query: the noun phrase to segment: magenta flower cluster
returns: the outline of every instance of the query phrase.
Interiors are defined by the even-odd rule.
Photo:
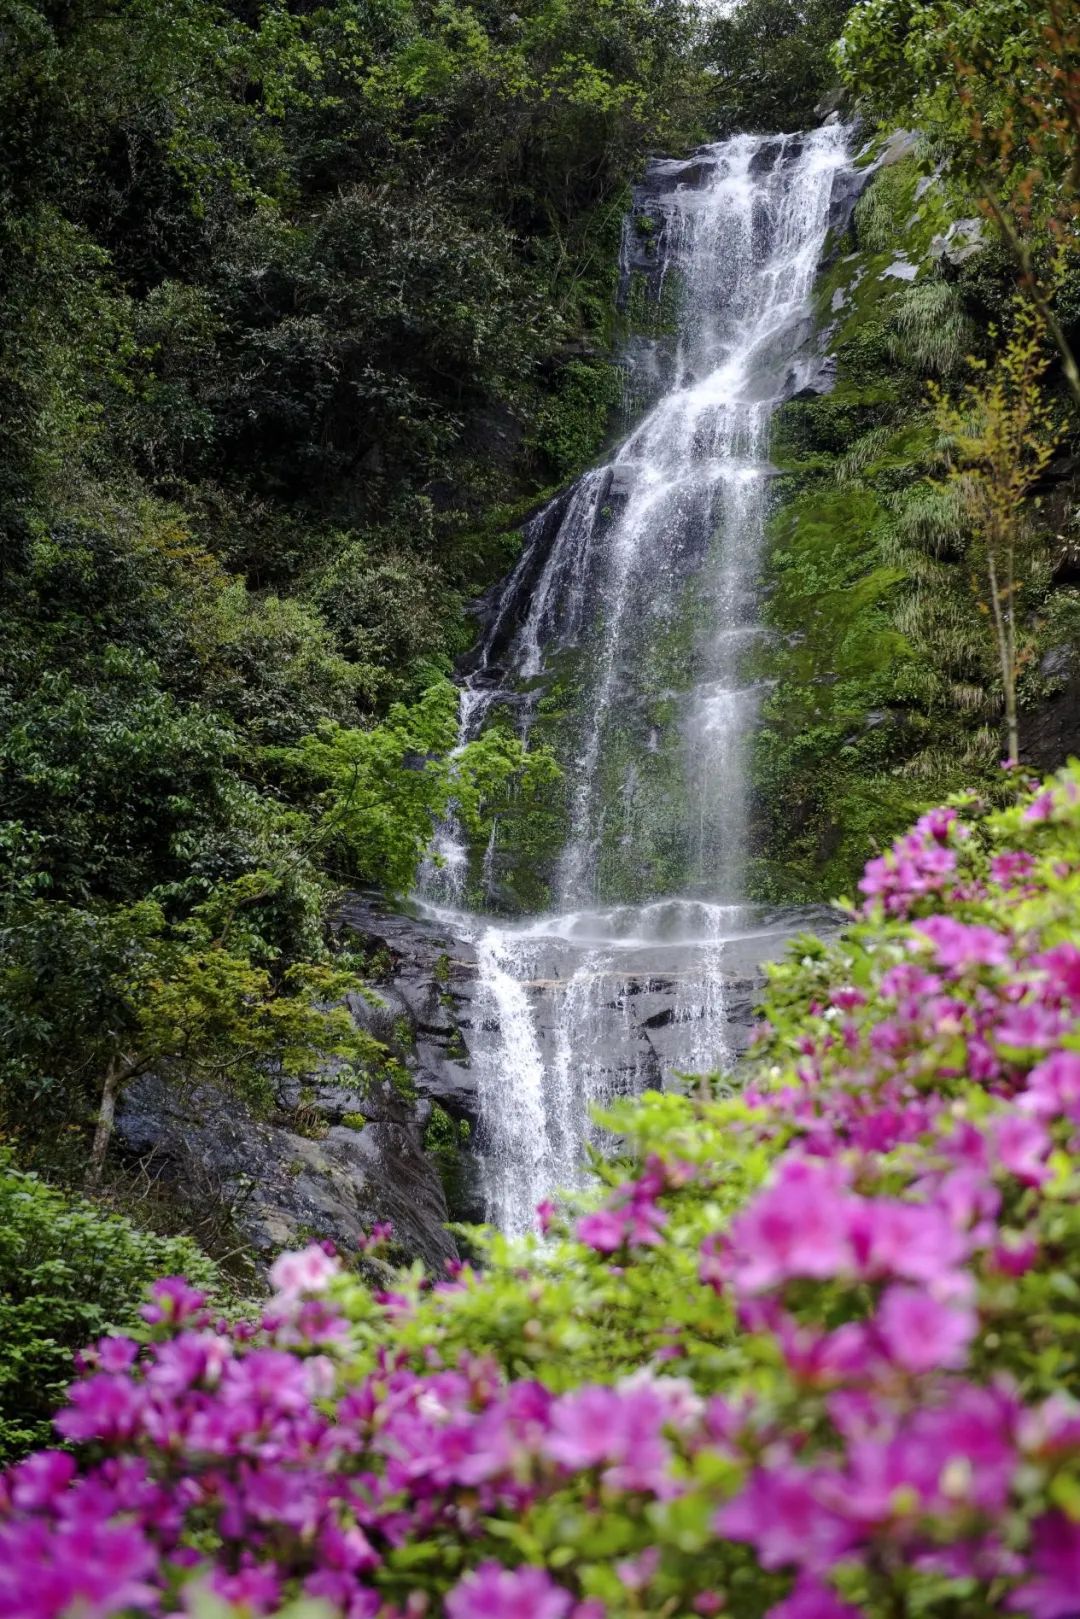
[[[1080,1141],[1080,948],[1069,936],[1072,862],[1058,833],[1080,821],[1068,778],[1015,814],[1018,847],[981,851],[980,836],[951,810],[936,811],[868,870],[850,944],[824,961],[809,1009],[788,1029],[775,1017],[757,1056],[757,1079],[726,1125],[772,1165],[734,1217],[701,1231],[685,1214],[723,1191],[718,1169],[661,1146],[574,1227],[566,1262],[618,1275],[660,1259],[690,1227],[709,1352],[695,1359],[677,1343],[637,1373],[555,1392],[478,1354],[395,1348],[394,1327],[416,1307],[408,1287],[383,1295],[382,1346],[365,1376],[350,1373],[356,1331],[342,1306],[338,1258],[317,1245],[275,1263],[272,1298],[259,1322],[225,1323],[180,1279],[159,1282],[147,1307],[147,1342],[108,1337],[88,1351],[56,1428],[75,1451],[34,1454],[0,1481],[0,1619],[98,1619],[188,1614],[203,1590],[259,1617],[299,1592],[354,1619],[603,1619],[609,1613],[718,1615],[730,1601],[716,1570],[754,1560],[761,1598],[745,1610],[774,1619],[847,1619],[904,1612],[912,1580],[986,1610],[1057,1619],[1080,1616],[1080,1404],[1052,1385],[1076,1354],[1061,1337],[1080,1231],[1080,1196],[1070,1169]],[[633,1525],[632,1553],[614,1536],[608,1586],[573,1551],[572,1524],[606,1516]],[[738,1344],[755,1374],[739,1378]],[[671,1375],[685,1352],[689,1375]]]
[[[704,1404],[680,1381],[645,1376],[616,1387],[586,1387],[555,1398],[537,1382],[505,1382],[491,1361],[468,1359],[454,1369],[418,1374],[384,1353],[378,1372],[354,1384],[339,1376],[347,1324],[321,1293],[338,1269],[337,1261],[316,1247],[276,1262],[276,1294],[261,1323],[233,1326],[211,1319],[202,1297],[177,1278],[157,1283],[147,1314],[161,1334],[145,1347],[127,1338],[107,1338],[85,1354],[85,1369],[56,1425],[62,1435],[104,1457],[81,1468],[63,1451],[38,1453],[9,1471],[0,1490],[0,1614],[5,1619],[104,1619],[107,1615],[180,1613],[200,1588],[239,1604],[246,1614],[269,1614],[294,1587],[352,1619],[411,1615],[383,1598],[375,1578],[389,1551],[447,1531],[470,1541],[488,1517],[512,1517],[575,1474],[588,1471],[612,1491],[664,1499],[672,1490],[673,1438],[700,1427]],[[512,1570],[487,1560],[452,1588],[445,1601],[449,1619],[601,1619],[597,1605],[578,1601],[538,1566]],[[217,1549],[209,1567],[195,1548],[210,1543]]]

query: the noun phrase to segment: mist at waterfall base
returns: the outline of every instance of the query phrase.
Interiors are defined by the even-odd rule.
[[[767,508],[769,424],[774,408],[804,385],[816,362],[807,342],[809,298],[828,229],[834,185],[848,165],[845,130],[837,124],[800,137],[734,137],[681,161],[660,159],[650,167],[652,299],[676,306],[669,333],[631,343],[626,359],[628,393],[645,411],[616,453],[532,522],[518,568],[506,582],[461,692],[461,742],[471,740],[502,707],[528,738],[555,665],[573,657],[577,683],[576,724],[563,766],[568,789],[566,840],[551,878],[552,908],[544,915],[509,921],[464,908],[471,854],[453,817],[440,828],[422,873],[418,899],[423,911],[476,950],[480,984],[468,1043],[480,1094],[479,1141],[487,1219],[510,1234],[530,1229],[542,1198],[580,1183],[588,1144],[603,1145],[590,1116],[598,1104],[724,1067],[733,1057],[729,1020],[732,989],[779,952],[796,925],[790,917],[745,903],[749,808],[748,751],[763,694],[746,668],[761,634],[757,585]],[[690,678],[676,691],[655,690],[655,648],[675,624],[690,625]],[[682,879],[677,892],[664,892],[658,838],[679,849]],[[673,789],[648,802],[642,784],[660,752]],[[498,827],[484,856],[480,887],[490,896]],[[629,221],[626,258],[633,257],[635,221]]]

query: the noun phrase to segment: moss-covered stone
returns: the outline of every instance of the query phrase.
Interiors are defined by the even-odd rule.
[[[425,1131],[423,1143],[424,1151],[433,1161],[442,1182],[451,1219],[461,1218],[468,1191],[467,1184],[467,1170],[464,1156],[471,1138],[471,1129],[466,1121],[454,1119],[435,1102]]]
[[[998,679],[993,648],[973,590],[968,524],[946,472],[927,388],[928,378],[958,384],[967,354],[986,350],[984,271],[978,264],[947,280],[931,253],[931,244],[960,206],[940,179],[927,187],[914,156],[880,171],[861,200],[846,239],[838,243],[814,294],[819,341],[836,362],[836,386],[826,397],[792,400],[775,417],[771,457],[782,475],[776,480],[762,584],[769,638],[755,656],[755,673],[769,685],[752,764],[755,791],[753,893],[764,900],[807,901],[852,891],[863,862],[907,824],[922,805],[966,785],[993,786],[1000,752]],[[1046,577],[1028,582],[1022,605],[1037,667],[1048,598]]]

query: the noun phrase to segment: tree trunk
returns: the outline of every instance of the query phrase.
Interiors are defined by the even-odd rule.
[[[1008,729],[1010,763],[1015,767],[1019,765],[1020,750],[1017,684],[1018,664],[1016,629],[1016,610],[1015,546],[1011,543],[1008,548],[1008,591],[1006,624],[1009,673],[1006,714]]]
[[[94,1190],[99,1185],[104,1164],[114,1127],[116,1106],[125,1070],[120,1058],[116,1057],[110,1062],[103,1085],[95,1132],[86,1179],[87,1189]]]
[[[1019,734],[1016,692],[1016,678],[1015,659],[1010,654],[1010,640],[1001,598],[993,549],[989,549],[987,557],[992,611],[1002,676],[1008,739],[1008,757],[1010,765],[1014,767],[1019,764]]]

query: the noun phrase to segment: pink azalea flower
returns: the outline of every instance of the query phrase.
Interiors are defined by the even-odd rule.
[[[554,1583],[545,1569],[530,1566],[508,1569],[490,1561],[482,1564],[449,1592],[445,1600],[446,1619],[565,1619],[572,1605],[570,1593]]]
[[[81,1358],[82,1364],[94,1367],[102,1372],[113,1373],[124,1373],[136,1362],[142,1347],[138,1342],[126,1337],[119,1336],[114,1338],[103,1338],[98,1341],[92,1350],[85,1351]]]
[[[206,1302],[205,1294],[189,1285],[184,1277],[175,1276],[158,1279],[150,1289],[152,1302],[142,1307],[141,1314],[148,1323],[156,1325],[166,1321],[175,1324],[191,1320],[200,1314]]]
[[[630,1559],[626,1559],[616,1562],[615,1571],[622,1584],[627,1590],[639,1592],[645,1589],[654,1578],[660,1563],[660,1551],[655,1548],[649,1548]]]
[[[32,1454],[12,1468],[5,1481],[10,1501],[18,1511],[32,1512],[58,1505],[74,1478],[76,1470],[74,1458],[66,1452],[46,1450]]]
[[[271,1613],[279,1606],[281,1593],[279,1577],[270,1569],[264,1566],[247,1568],[236,1573],[216,1571],[209,1577],[208,1586],[214,1595],[249,1612],[253,1616]]]
[[[770,1469],[757,1469],[751,1474],[740,1495],[721,1509],[714,1523],[718,1533],[728,1539],[752,1543],[764,1568],[778,1569],[790,1566],[821,1575],[837,1563],[857,1540],[856,1530],[838,1512],[823,1504],[817,1492],[818,1475],[788,1464]]]
[[[1073,1619],[1080,1610],[1080,1526],[1060,1513],[1050,1513],[1035,1523],[1029,1566],[1029,1576],[1007,1600],[1007,1607],[1020,1610],[1031,1619]]]
[[[796,1277],[822,1279],[852,1272],[855,1263],[849,1232],[856,1204],[830,1165],[790,1157],[780,1162],[773,1183],[755,1197],[746,1211],[733,1222],[730,1230],[732,1273],[739,1291],[750,1294],[765,1291]]]
[[[1016,1399],[1007,1388],[988,1388],[972,1383],[952,1383],[945,1402],[915,1410],[902,1437],[909,1456],[921,1456],[933,1475],[939,1510],[950,1503],[970,1503],[988,1514],[998,1515],[1005,1510],[1010,1497],[1017,1463],[1017,1433],[1021,1411]]]
[[[814,1387],[828,1387],[864,1377],[880,1357],[875,1355],[872,1340],[865,1325],[855,1322],[847,1322],[830,1332],[823,1333],[811,1328],[801,1328],[786,1318],[776,1334],[789,1370],[798,1381]]]
[[[1038,1407],[1024,1414],[1021,1424],[1021,1444],[1026,1453],[1033,1454],[1045,1459],[1080,1449],[1080,1404],[1068,1395],[1058,1394],[1050,1397]]]
[[[957,811],[950,807],[938,807],[924,814],[916,823],[916,832],[934,839],[939,842],[945,841],[958,821]]]
[[[270,1268],[270,1281],[275,1291],[277,1303],[289,1303],[305,1294],[322,1292],[341,1270],[340,1259],[326,1253],[321,1244],[312,1244],[302,1252],[282,1254]]]
[[[875,1318],[875,1323],[888,1353],[896,1364],[913,1374],[962,1366],[966,1361],[968,1348],[977,1328],[977,1317],[971,1310],[940,1303],[925,1290],[904,1286],[892,1286],[883,1296]]]
[[[998,1046],[1028,1050],[1044,1050],[1060,1037],[1063,1027],[1063,1018],[1056,1009],[1029,1004],[1011,1008],[996,1024],[993,1030],[993,1038]]]
[[[1016,1111],[992,1121],[992,1135],[997,1155],[1001,1165],[1027,1185],[1037,1186],[1046,1182],[1050,1174],[1045,1161],[1053,1144],[1049,1133],[1041,1122]]]
[[[0,1619],[61,1619],[78,1613],[79,1619],[112,1619],[117,1616],[158,1611],[159,1592],[154,1581],[158,1559],[150,1542],[137,1525],[105,1522],[92,1518],[51,1527],[40,1521],[0,1525]]]
[[[883,997],[899,999],[928,997],[939,991],[943,981],[938,975],[928,973],[919,963],[905,962],[888,969],[882,976],[879,987]]]
[[[786,1599],[767,1610],[765,1619],[862,1619],[862,1610],[842,1601],[834,1590],[814,1579],[803,1577],[798,1580],[790,1595]]]
[[[993,858],[990,863],[991,874],[994,881],[1004,887],[1011,887],[1021,882],[1029,876],[1035,867],[1035,860],[1031,855],[1023,851],[1008,851]]]
[[[1052,817],[1055,805],[1053,791],[1046,789],[1037,795],[1035,799],[1027,806],[1023,812],[1022,818],[1025,823],[1032,824],[1049,821]]]
[[[1005,1275],[1018,1278],[1028,1273],[1036,1264],[1040,1250],[1036,1238],[1025,1232],[1002,1232],[992,1251],[992,1259],[996,1268]]]
[[[625,1421],[622,1399],[614,1389],[594,1386],[565,1395],[555,1401],[550,1412],[551,1430],[545,1442],[545,1450],[550,1457],[571,1469],[600,1465],[621,1453],[625,1434]]]
[[[852,1238],[861,1273],[872,1278],[894,1277],[911,1281],[930,1282],[940,1279],[962,1262],[967,1253],[967,1244],[944,1208],[923,1204],[908,1203],[892,1198],[861,1199],[853,1216]]]
[[[580,1242],[600,1253],[611,1254],[623,1247],[627,1237],[625,1217],[605,1207],[586,1215],[576,1223],[576,1236]]]
[[[1021,1108],[1044,1120],[1065,1116],[1075,1123],[1080,1123],[1080,1053],[1070,1050],[1059,1050],[1035,1067],[1028,1076],[1027,1088],[1019,1104]]]
[[[68,1392],[70,1405],[56,1416],[54,1425],[64,1438],[77,1442],[96,1440],[116,1444],[130,1438],[137,1431],[143,1411],[145,1397],[142,1391],[125,1376],[118,1374],[99,1374],[74,1383]]]
[[[1001,1203],[1000,1193],[989,1178],[985,1159],[977,1166],[970,1160],[938,1178],[931,1177],[919,1188],[933,1198],[933,1202],[957,1232],[959,1245],[958,1260],[967,1255],[982,1224],[996,1217]],[[938,1277],[955,1273],[953,1267],[938,1269]],[[967,1234],[971,1236],[966,1240],[962,1234]]]
[[[914,924],[914,929],[933,944],[936,957],[940,965],[956,973],[962,973],[981,967],[1005,967],[1010,962],[1010,943],[1007,937],[994,929],[980,925],[969,925],[949,916],[933,916]]]
[[[319,1569],[305,1579],[303,1589],[306,1596],[328,1605],[335,1616],[340,1612],[344,1619],[378,1619],[394,1611],[386,1608],[379,1592],[371,1588],[358,1586],[352,1577],[331,1569]]]
[[[933,842],[929,846],[921,835],[913,834],[898,843],[889,854],[869,862],[858,888],[870,899],[880,898],[887,914],[898,916],[907,914],[913,902],[924,895],[940,891],[946,884],[956,867],[956,852]]]
[[[1076,1003],[1080,1002],[1080,947],[1070,942],[1064,942],[1035,957],[1033,964],[1047,975],[1047,988],[1063,999]]]
[[[646,1367],[621,1380],[617,1388],[622,1395],[646,1394],[654,1401],[665,1425],[680,1431],[688,1431],[694,1428],[704,1415],[707,1405],[687,1377],[659,1376]]]

